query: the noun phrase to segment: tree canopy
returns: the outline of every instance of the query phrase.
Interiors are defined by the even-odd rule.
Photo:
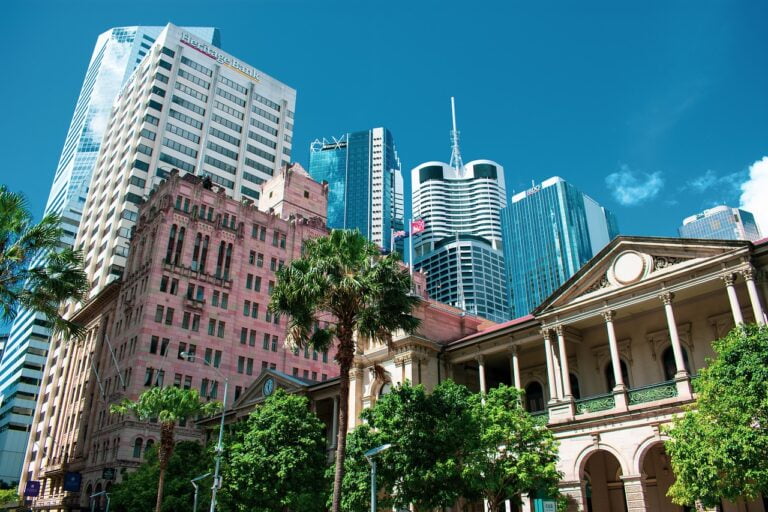
[[[355,429],[350,437],[349,452],[345,476],[343,510],[351,512],[363,512],[369,504],[370,484],[366,482],[371,470],[362,454],[367,450],[384,443],[393,443],[393,447],[378,456],[378,486],[385,494],[381,501],[382,505],[405,508],[412,503],[418,511],[452,506],[461,500],[473,502],[485,497],[496,511],[506,498],[518,502],[521,493],[540,491],[556,497],[558,480],[556,443],[550,431],[540,425],[521,407],[518,390],[504,386],[490,390],[484,401],[465,387],[449,380],[442,383],[429,395],[422,386],[403,385],[395,387],[361,415],[366,423]]]
[[[752,325],[736,326],[727,336],[713,343],[716,356],[700,373],[696,386],[698,394],[696,403],[667,430],[670,438],[666,445],[676,479],[668,492],[674,503],[692,506],[697,500],[706,506],[714,506],[724,499],[735,501],[740,498],[750,500],[768,492],[768,375],[768,327]]]
[[[46,214],[39,223],[35,224],[23,195],[11,192],[4,186],[0,186],[0,321],[10,323],[23,307],[46,315],[53,332],[61,334],[66,338],[82,333],[81,327],[63,318],[59,313],[60,303],[70,299],[81,300],[89,288],[80,252],[62,246],[63,231],[58,215]]]
[[[359,231],[333,230],[328,236],[306,241],[303,256],[277,272],[277,284],[273,292],[269,308],[274,313],[288,315],[286,343],[290,348],[300,348],[307,345],[319,351],[327,350],[336,339],[336,359],[340,369],[340,398],[338,424],[339,432],[338,436],[332,505],[332,512],[339,512],[346,445],[349,388],[349,373],[355,352],[355,337],[374,338],[389,344],[392,333],[401,330],[412,333],[420,323],[411,313],[419,298],[411,294],[411,280],[408,272],[399,262],[395,254],[383,256],[376,245],[365,238]]]
[[[140,420],[157,419],[161,422],[160,443],[158,450],[158,483],[157,487],[156,512],[161,512],[163,503],[165,473],[175,445],[174,432],[176,422],[183,421],[199,415],[210,415],[219,409],[221,404],[217,402],[201,403],[198,391],[171,387],[155,387],[142,393],[136,401],[125,400],[118,404],[111,406],[110,411],[114,414],[124,414],[132,411]]]
[[[165,484],[165,496],[162,506],[162,512],[173,512],[183,510],[192,510],[194,489],[190,481],[211,471],[213,463],[211,453],[200,442],[180,441],[176,446],[168,463]],[[145,454],[146,460],[136,471],[125,474],[122,481],[111,488],[111,509],[117,512],[127,512],[153,510],[156,500],[156,487],[160,470],[156,444]],[[198,482],[199,488],[198,502],[204,510],[210,498],[210,489],[212,482],[212,476]]]
[[[220,494],[222,509],[235,512],[270,512],[274,511],[321,512],[325,510],[325,502],[329,489],[328,481],[325,477],[326,459],[324,425],[309,409],[307,398],[289,394],[278,388],[264,403],[253,411],[246,422],[232,433],[227,443],[225,462],[223,468],[223,486]]]

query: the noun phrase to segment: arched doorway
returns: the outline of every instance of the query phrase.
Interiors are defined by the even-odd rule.
[[[582,479],[586,481],[586,491],[585,500],[587,507],[587,512],[626,512],[626,500],[623,482],[621,478],[621,465],[614,455],[604,450],[596,450],[587,460],[583,472]]]
[[[649,448],[643,457],[641,465],[642,471],[645,476],[646,504],[648,510],[652,510],[660,512],[683,512],[685,508],[673,504],[667,496],[667,492],[669,488],[675,480],[669,460],[669,458],[664,449],[664,445],[661,442]]]

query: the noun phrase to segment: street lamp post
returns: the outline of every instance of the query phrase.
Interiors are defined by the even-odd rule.
[[[376,456],[394,446],[390,443],[387,443],[367,451],[363,454],[371,465],[371,512],[377,512],[377,496],[376,473]]]
[[[215,469],[213,479],[212,492],[209,512],[215,512],[217,490],[221,487],[220,466],[223,450],[223,437],[225,414],[227,404],[228,388],[229,379],[225,376],[214,366],[206,359],[202,358],[203,363],[213,369],[224,381],[224,397],[222,402],[222,406],[220,428],[216,450]],[[180,353],[185,359],[194,360],[194,356],[186,352]]]
[[[194,488],[195,489],[193,501],[193,512],[197,512],[198,498],[198,493],[199,487],[196,482],[207,477],[212,474],[209,472],[205,474],[197,477],[196,477],[190,481]]]

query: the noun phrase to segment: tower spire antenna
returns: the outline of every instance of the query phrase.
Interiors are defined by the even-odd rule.
[[[454,168],[458,174],[463,174],[464,166],[462,159],[459,146],[459,133],[457,129],[455,106],[455,101],[454,97],[451,97],[452,125],[451,137],[452,149],[450,162],[450,166]]]

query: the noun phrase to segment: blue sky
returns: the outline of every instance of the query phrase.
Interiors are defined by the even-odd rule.
[[[411,168],[426,160],[449,160],[450,96],[456,96],[464,159],[491,158],[505,166],[509,193],[553,175],[561,175],[616,213],[623,234],[674,236],[682,218],[719,203],[738,205],[745,187],[744,203],[756,210],[768,232],[768,158],[768,108],[768,1],[623,2],[411,1],[404,2],[263,0],[201,2],[193,1],[5,1],[0,27],[5,63],[0,95],[6,99],[0,130],[1,182],[28,195],[34,212],[41,213],[96,36],[114,25],[212,25],[221,28],[223,49],[298,90],[293,159],[307,166],[311,140],[384,124],[394,134],[408,182]]]

